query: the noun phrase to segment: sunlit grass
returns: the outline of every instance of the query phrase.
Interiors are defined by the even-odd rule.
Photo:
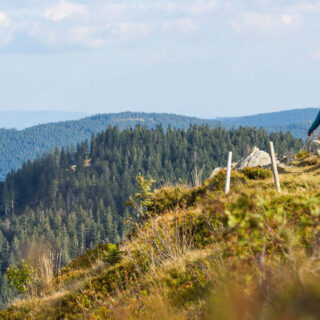
[[[320,179],[319,158],[305,154],[298,156],[294,166],[283,169],[280,174],[282,193],[278,193],[274,185],[273,176],[249,171],[250,179],[243,172],[232,172],[231,193],[225,197],[223,190],[225,171],[196,188],[168,186],[156,191],[152,197],[152,204],[148,207],[149,217],[135,227],[128,239],[118,245],[122,255],[122,260],[113,264],[100,262],[104,247],[91,251],[62,270],[52,283],[53,292],[44,297],[18,301],[10,308],[0,313],[2,319],[184,319],[316,319],[320,313]]]

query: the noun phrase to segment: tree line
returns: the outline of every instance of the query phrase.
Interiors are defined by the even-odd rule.
[[[90,140],[91,134],[95,134],[107,129],[108,125],[117,126],[122,130],[130,127],[134,128],[137,124],[141,124],[149,128],[155,128],[160,124],[165,131],[168,127],[187,130],[190,125],[200,125],[207,124],[214,128],[220,124],[228,129],[237,128],[240,126],[259,127],[265,128],[268,133],[284,131],[282,132],[290,131],[294,137],[299,137],[303,138],[306,136],[307,120],[313,120],[319,110],[311,109],[298,109],[244,117],[211,119],[202,119],[172,114],[143,113],[135,112],[127,112],[108,114],[99,114],[79,120],[45,124],[31,127],[23,130],[5,129],[0,129],[0,180],[4,180],[8,172],[19,169],[27,159],[33,160],[49,150],[54,149],[56,145],[60,148],[65,147],[68,145],[80,143],[86,139]]]

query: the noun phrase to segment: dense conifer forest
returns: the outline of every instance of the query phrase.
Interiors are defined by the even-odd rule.
[[[263,129],[241,127],[229,131],[219,126],[211,129],[208,125],[199,126],[195,125],[186,129],[170,129],[164,130],[161,126],[151,129],[138,125],[134,129],[130,128],[122,130],[118,127],[110,127],[74,147],[58,148],[33,161],[26,161],[20,170],[9,172],[5,181],[0,183],[0,265],[1,269],[0,282],[0,302],[3,307],[9,298],[13,297],[14,293],[9,287],[4,273],[9,264],[18,264],[25,255],[28,244],[40,243],[60,258],[61,265],[65,265],[70,259],[79,255],[89,248],[94,248],[98,243],[115,242],[119,241],[127,231],[128,225],[125,221],[134,214],[125,204],[129,197],[136,192],[135,179],[138,174],[155,178],[157,187],[170,183],[181,183],[196,184],[198,180],[208,177],[215,166],[225,166],[228,150],[233,151],[235,161],[248,154],[254,145],[267,151],[269,139],[274,141],[277,154],[295,152],[301,148],[303,143],[301,139],[294,139],[290,133],[268,133]]]
[[[315,117],[318,111],[318,109],[299,109],[244,117],[212,119],[212,120],[169,114],[127,112],[110,114],[101,114],[75,121],[71,121],[52,123],[31,127],[20,131],[13,129],[0,129],[0,180],[3,180],[8,172],[19,169],[25,161],[39,157],[44,153],[54,149],[56,145],[60,148],[68,145],[80,143],[86,139],[90,139],[91,135],[106,129],[109,125],[118,126],[121,130],[141,124],[149,128],[154,128],[161,124],[165,131],[168,126],[179,129],[188,129],[190,125],[198,125],[207,124],[214,128],[219,123],[229,129],[240,126],[261,127],[265,128],[268,133],[283,131],[283,132],[290,131],[294,137],[304,138],[306,135],[307,122]]]
[[[32,127],[23,130],[7,129],[0,129],[0,180],[4,180],[8,172],[19,169],[28,159],[32,160],[43,155],[44,153],[54,149],[57,145],[60,148],[80,143],[86,139],[90,139],[92,134],[96,134],[108,128],[109,125],[114,126],[118,126],[120,130],[130,127],[134,128],[137,124],[141,124],[149,128],[154,128],[159,125],[163,125],[164,131],[169,126],[182,129],[186,129],[192,124],[200,124],[208,123],[214,127],[218,122],[211,120],[204,120],[196,118],[166,114],[152,114],[142,113],[124,112],[113,114],[101,114],[88,117],[75,121],[69,121],[45,124]]]

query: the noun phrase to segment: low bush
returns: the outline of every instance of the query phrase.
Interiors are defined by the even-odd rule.
[[[272,176],[272,174],[270,170],[264,169],[260,167],[247,167],[243,169],[242,172],[248,179],[253,180],[263,180],[268,178]]]
[[[296,154],[295,157],[297,160],[302,160],[306,158],[310,155],[308,151],[304,150],[300,150],[299,153]]]
[[[29,285],[31,281],[30,268],[26,261],[22,260],[21,264],[18,266],[10,265],[8,269],[6,270],[6,274],[10,282],[11,287],[15,288],[19,293],[23,293],[24,294],[28,292],[29,290]]]
[[[113,265],[121,261],[121,257],[122,253],[115,244],[109,244],[105,247],[107,248],[101,252],[101,256],[103,261],[108,264]]]

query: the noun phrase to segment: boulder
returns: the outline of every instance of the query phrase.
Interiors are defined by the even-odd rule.
[[[271,159],[270,155],[266,152],[261,150],[256,147],[254,147],[251,152],[248,156],[244,158],[237,164],[236,169],[240,169],[240,170],[246,167],[256,167],[258,166],[263,167],[271,165]]]
[[[320,140],[314,140],[310,141],[310,142],[308,146],[308,150],[309,148],[310,152],[316,155],[320,155]]]
[[[294,155],[292,154],[288,154],[290,155],[284,155],[279,158],[279,160],[278,165],[283,168],[288,168],[292,167],[292,162],[296,160]]]

